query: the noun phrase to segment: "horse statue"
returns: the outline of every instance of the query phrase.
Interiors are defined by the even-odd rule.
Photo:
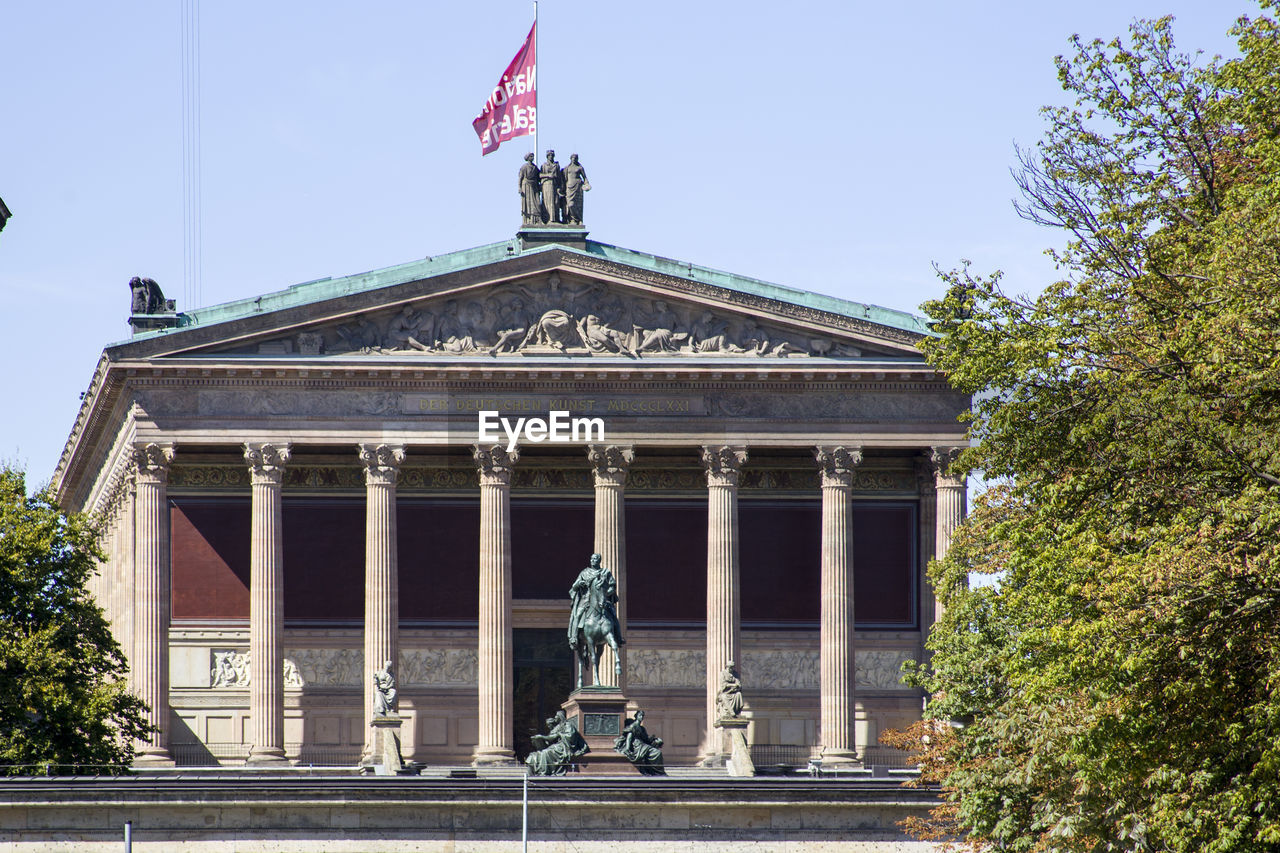
[[[601,555],[593,553],[589,566],[580,573],[570,590],[570,596],[573,601],[568,634],[569,646],[575,650],[578,663],[576,683],[577,688],[583,688],[583,671],[590,667],[593,685],[600,684],[599,659],[603,648],[606,644],[614,651],[616,679],[621,680],[621,660],[618,647],[624,643],[617,617],[615,606],[618,601],[616,580],[611,572],[601,564]]]

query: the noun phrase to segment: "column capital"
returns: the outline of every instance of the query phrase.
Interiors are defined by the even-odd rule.
[[[478,445],[473,445],[473,458],[477,465],[481,485],[509,485],[514,466],[520,456],[518,447],[508,452],[502,445],[496,445],[485,447]]]
[[[952,469],[956,461],[965,448],[960,446],[935,446],[930,448],[929,460],[933,470],[937,487],[965,488],[965,475],[952,473]]]
[[[708,486],[737,486],[741,468],[749,458],[746,446],[740,445],[706,445],[701,448],[701,461],[705,470]]]
[[[254,443],[246,442],[244,446],[244,458],[249,467],[252,484],[280,484],[284,467],[291,457],[291,448],[290,444]]]
[[[596,486],[607,485],[625,486],[629,466],[634,459],[634,448],[629,445],[588,445],[588,458],[593,470],[594,482]]]
[[[138,481],[153,484],[167,483],[169,470],[176,452],[173,442],[149,442],[135,444],[132,453]]]
[[[852,445],[824,445],[815,447],[815,458],[819,466],[822,487],[834,486],[851,487],[855,468],[862,463],[862,450],[860,446]]]
[[[366,485],[395,485],[398,479],[399,469],[406,455],[404,445],[361,443],[358,447],[358,455],[364,466]]]

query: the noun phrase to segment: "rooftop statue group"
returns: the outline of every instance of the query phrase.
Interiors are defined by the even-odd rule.
[[[521,198],[522,225],[533,227],[556,224],[581,226],[583,222],[583,196],[591,187],[577,154],[572,154],[568,164],[562,167],[556,160],[554,150],[547,150],[545,161],[540,168],[534,164],[534,153],[526,154],[518,175],[518,191]]]

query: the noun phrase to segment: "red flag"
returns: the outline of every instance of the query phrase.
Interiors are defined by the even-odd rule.
[[[509,65],[484,106],[481,113],[472,123],[481,142],[483,155],[497,150],[500,144],[517,137],[534,134],[536,127],[536,20],[521,48]]]

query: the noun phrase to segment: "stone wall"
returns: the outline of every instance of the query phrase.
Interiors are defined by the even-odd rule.
[[[521,849],[521,779],[513,777],[472,780],[377,777],[286,777],[247,773],[218,778],[128,777],[121,779],[0,779],[0,834],[6,850],[105,853],[122,849],[123,823],[131,820],[133,848],[138,853],[168,851],[329,853],[333,851],[451,853],[517,851]],[[608,849],[614,853],[686,853],[749,849],[758,853],[820,851],[831,853],[922,853],[936,847],[906,839],[896,825],[903,817],[922,814],[936,802],[936,792],[887,784],[830,780],[771,782],[764,780],[614,780],[566,778],[535,781],[529,788],[529,849],[540,852]]]

